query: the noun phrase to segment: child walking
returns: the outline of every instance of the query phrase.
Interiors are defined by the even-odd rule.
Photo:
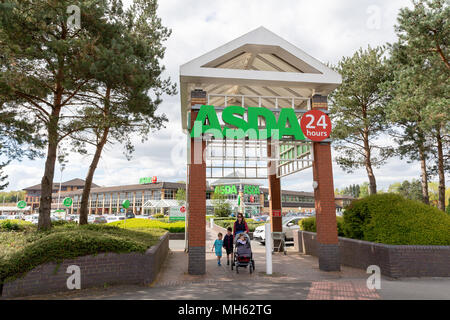
[[[215,251],[216,257],[217,255],[218,266],[221,266],[221,264],[220,260],[222,256],[222,245],[223,247],[222,233],[218,233],[218,237],[213,244],[212,251],[216,250]]]
[[[232,228],[230,227],[227,228],[227,233],[224,238],[223,243],[223,247],[225,248],[227,256],[227,265],[231,264],[230,263],[230,256],[233,252],[233,239]]]

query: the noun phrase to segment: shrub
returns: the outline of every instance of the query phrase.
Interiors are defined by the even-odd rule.
[[[59,220],[55,221],[52,221],[52,226],[60,226],[70,224],[77,225],[77,222],[73,221]]]
[[[112,222],[105,225],[116,226],[121,228],[132,229],[148,229],[146,228],[155,229],[163,229],[168,231],[172,233],[181,233],[185,232],[185,221],[170,222],[166,222],[155,220],[142,219],[136,218],[128,219],[126,221],[122,220]]]
[[[299,220],[299,222],[300,230],[312,232],[317,232],[316,229],[316,218],[314,217],[308,217],[310,218],[306,218]]]
[[[82,256],[106,252],[126,253],[127,252],[144,252],[151,246],[159,241],[159,237],[164,233],[160,230],[154,230],[147,229],[146,232],[139,232],[132,230],[126,230],[115,227],[95,225],[87,225],[79,226],[65,225],[43,232],[39,232],[35,231],[27,235],[22,232],[18,233],[25,239],[21,239],[20,245],[16,250],[5,255],[0,256],[0,284],[7,280],[11,280],[31,270],[39,265],[49,262],[59,262],[65,259],[70,259]],[[14,245],[14,237],[9,239]]]
[[[5,220],[1,220],[0,223],[0,230],[5,231],[15,231],[24,230],[26,226],[31,226],[32,224],[33,223],[21,220],[12,219],[9,219]]]
[[[299,222],[300,230],[302,230],[312,232],[317,232],[316,223],[316,217],[308,217],[310,218],[305,218],[300,220]],[[338,236],[344,236],[344,230],[343,232],[344,225],[344,221],[343,217],[338,217],[337,215],[336,219],[337,223],[337,228]]]
[[[387,244],[406,245],[450,245],[450,216],[436,208],[427,205],[417,201],[407,199],[395,194],[377,194],[359,200],[353,201],[344,214],[344,232],[346,237]]]
[[[164,218],[164,214],[160,214],[162,213],[158,214],[154,214],[153,217],[156,218]]]

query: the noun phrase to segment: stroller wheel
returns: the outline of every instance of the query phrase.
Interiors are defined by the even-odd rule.
[[[236,266],[236,273],[239,273],[238,266]]]
[[[249,265],[249,271],[251,275],[253,271],[252,267],[252,264]]]

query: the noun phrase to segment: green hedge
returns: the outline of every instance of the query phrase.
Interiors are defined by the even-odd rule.
[[[172,233],[185,233],[185,221],[169,222],[165,222],[156,220],[152,220],[136,218],[131,219],[123,220],[111,222],[106,224],[107,225],[116,226],[121,228],[132,229],[148,229],[146,228],[155,229],[163,229],[168,231]]]
[[[50,231],[38,232],[34,225],[34,230],[25,232],[0,232],[0,283],[12,280],[26,273],[39,265],[49,262],[60,262],[65,259],[70,259],[82,256],[106,252],[126,253],[131,252],[144,252],[150,247],[159,241],[159,237],[166,231],[148,229],[142,232],[101,225],[86,225],[80,226],[69,224],[65,226],[54,227]]]
[[[0,220],[0,230],[3,231],[19,231],[23,230],[29,226],[30,226],[34,225],[30,222],[25,221],[21,220],[11,219],[7,219],[5,220]]]
[[[316,225],[316,217],[308,217],[310,218],[305,218],[300,220],[299,222],[300,230],[308,231],[313,232],[317,232]],[[339,216],[336,217],[337,223],[338,236],[344,236],[344,221],[343,217],[337,217]]]
[[[358,200],[352,202],[347,208],[344,214],[344,232],[347,237],[380,243],[402,245],[450,245],[450,216],[436,208],[417,201],[406,199],[399,195],[395,194],[377,194]]]

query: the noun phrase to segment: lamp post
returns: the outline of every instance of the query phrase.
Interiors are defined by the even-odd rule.
[[[65,163],[61,163],[60,166],[60,179],[59,188],[58,197],[57,206],[57,210],[59,210],[60,206],[60,197],[62,181],[62,175],[63,171],[65,168]]]

